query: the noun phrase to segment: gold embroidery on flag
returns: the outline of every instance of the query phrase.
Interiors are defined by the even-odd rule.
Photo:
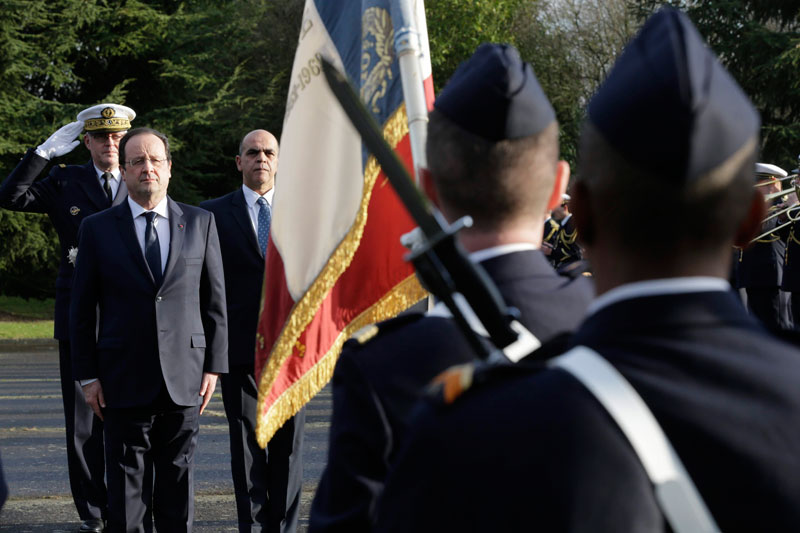
[[[392,317],[428,296],[428,294],[413,273],[397,285],[382,298],[363,312],[340,333],[330,348],[317,364],[281,394],[267,412],[259,415],[257,429],[257,439],[260,446],[264,448],[273,435],[287,420],[293,416],[319,392],[330,380],[343,345],[346,340],[363,327]],[[259,388],[259,412],[262,408],[262,392]]]
[[[273,386],[281,369],[292,354],[299,339],[314,317],[319,307],[344,271],[348,268],[360,243],[367,220],[367,213],[372,191],[380,171],[380,167],[374,157],[370,155],[365,166],[362,198],[354,223],[332,254],[326,264],[300,300],[294,304],[280,333],[268,356],[260,377],[257,408],[259,413],[256,434],[259,445],[263,448],[278,429],[320,390],[332,377],[334,367],[344,341],[359,329],[371,323],[390,318],[425,297],[427,293],[413,274],[397,285],[379,300],[345,327],[329,350],[314,367],[294,383],[265,411],[267,395]],[[384,124],[384,138],[393,149],[409,133],[405,104],[401,105]],[[262,287],[262,310],[264,296]]]
[[[370,7],[364,11],[362,19],[361,89],[360,94],[363,102],[374,113],[379,113],[378,100],[387,94],[389,81],[393,78],[391,67],[394,60],[394,36],[391,18],[387,10],[377,7]]]

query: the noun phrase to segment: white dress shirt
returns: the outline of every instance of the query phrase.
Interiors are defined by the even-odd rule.
[[[272,201],[274,193],[274,187],[262,196],[243,184],[242,189],[253,229],[257,237],[258,233],[258,212],[260,207],[257,203],[259,197],[264,197],[271,210],[272,206]]]
[[[154,220],[154,227],[157,233],[160,247],[162,274],[164,273],[168,259],[170,239],[170,230],[168,220],[169,218],[166,195],[156,206],[153,210],[157,215]],[[130,208],[133,218],[136,236],[143,254],[145,253],[145,234],[147,221],[144,215],[147,211],[128,196],[127,201]]]
[[[112,191],[112,199],[115,198],[119,189],[121,180],[120,176],[120,172],[119,167],[110,172],[112,175],[112,179],[108,180]],[[104,171],[100,170],[98,167],[94,166],[97,176],[99,182],[102,188],[104,185],[105,181],[103,178]]]

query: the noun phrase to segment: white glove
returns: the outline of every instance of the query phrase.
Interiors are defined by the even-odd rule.
[[[62,156],[68,153],[81,143],[75,138],[83,131],[84,121],[76,121],[60,128],[35,150],[36,154],[48,160],[54,157]]]

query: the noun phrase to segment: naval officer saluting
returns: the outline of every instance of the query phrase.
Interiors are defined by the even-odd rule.
[[[66,431],[68,468],[72,496],[82,522],[79,530],[83,532],[101,532],[106,511],[106,490],[104,475],[102,421],[95,416],[85,401],[79,385],[72,377],[68,317],[73,271],[70,250],[76,249],[78,228],[85,217],[122,202],[127,196],[126,186],[120,179],[118,151],[119,143],[136,115],[129,107],[105,102],[88,108],[78,114],[76,121],[62,127],[35,149],[30,149],[0,187],[0,207],[16,211],[48,214],[59,237],[61,256],[58,276],[56,280],[55,337],[59,342],[59,359]],[[45,178],[37,180],[51,161],[70,152],[80,143],[76,138],[84,130],[83,144],[92,158],[84,165],[56,165]]]

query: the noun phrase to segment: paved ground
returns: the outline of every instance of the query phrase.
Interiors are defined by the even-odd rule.
[[[11,495],[0,514],[0,532],[29,533],[61,533],[74,531],[79,518],[70,498],[66,465],[66,451],[58,369],[57,347],[53,344],[0,344],[0,453]],[[236,531],[235,508],[229,463],[228,433],[221,400],[218,393],[201,418],[201,425],[196,474],[196,510],[195,531],[199,533],[214,533]],[[304,457],[304,481],[300,531],[305,531],[311,499],[327,457],[327,440],[331,403],[330,391],[326,388],[307,406]]]

